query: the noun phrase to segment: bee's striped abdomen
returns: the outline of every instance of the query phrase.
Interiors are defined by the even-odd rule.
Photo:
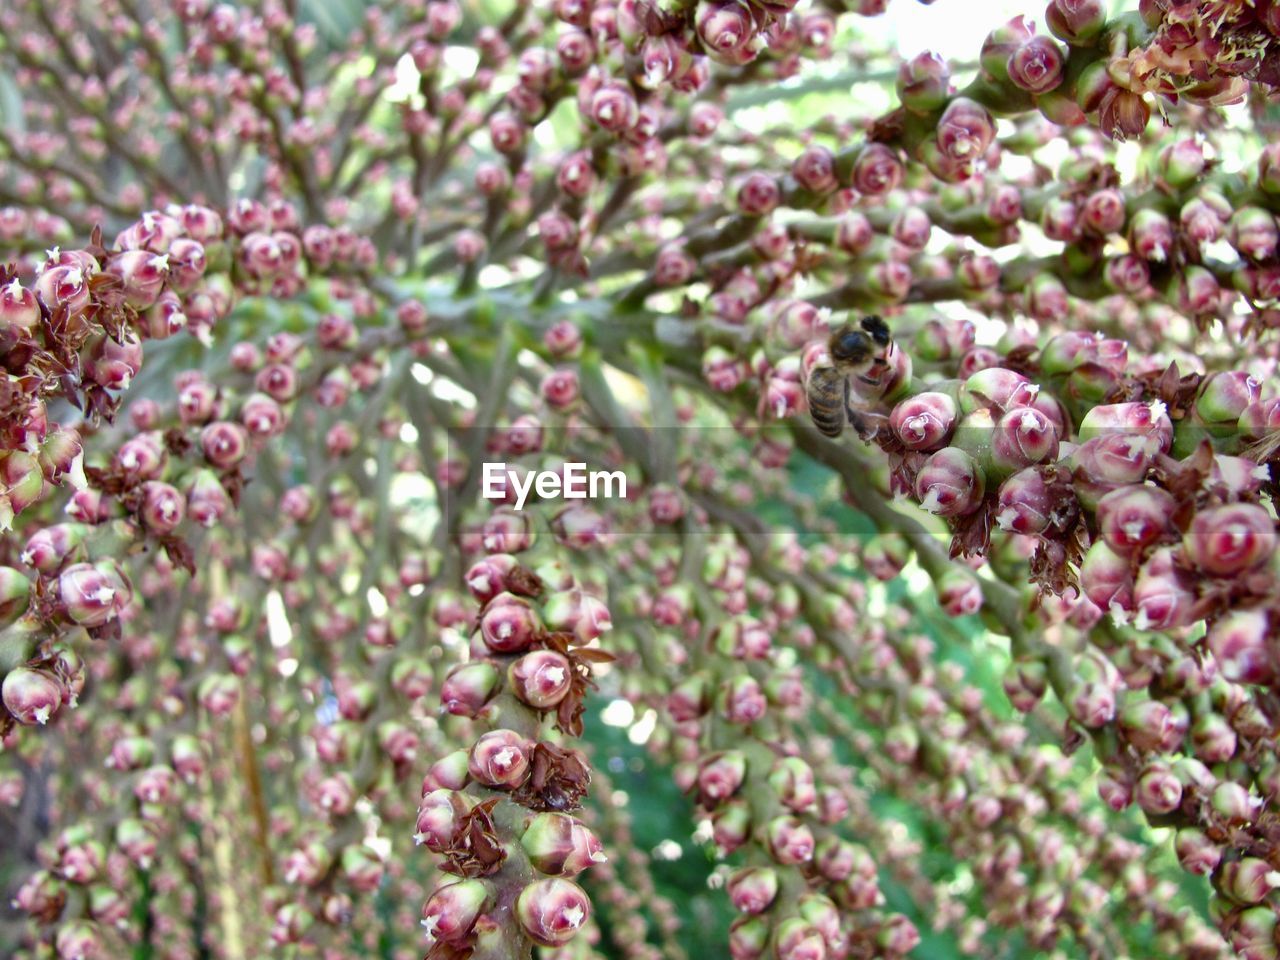
[[[844,428],[848,388],[846,375],[830,366],[818,366],[811,371],[808,382],[807,397],[811,419],[820,431],[826,436],[833,438],[840,436]]]

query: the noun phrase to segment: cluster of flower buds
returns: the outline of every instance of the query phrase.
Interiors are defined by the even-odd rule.
[[[423,907],[422,920],[432,957],[489,956],[525,941],[552,948],[570,942],[588,921],[592,902],[573,878],[606,858],[599,840],[572,812],[580,807],[590,782],[590,768],[583,753],[546,738],[543,718],[551,716],[558,732],[571,737],[582,735],[583,698],[592,684],[592,665],[613,659],[593,644],[612,626],[608,608],[598,597],[582,589],[558,561],[537,565],[520,514],[497,511],[484,524],[478,540],[521,552],[485,552],[464,574],[465,585],[479,608],[474,616],[462,614],[471,630],[470,657],[449,670],[439,693],[446,713],[488,722],[493,728],[479,735],[469,748],[441,757],[425,775],[414,840],[443,858],[442,869],[455,877],[438,883]]]

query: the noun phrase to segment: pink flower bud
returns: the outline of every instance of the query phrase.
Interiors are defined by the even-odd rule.
[[[1170,520],[1176,505],[1172,496],[1158,487],[1144,484],[1123,486],[1103,496],[1096,507],[1096,517],[1099,529],[1107,543],[1116,553],[1128,556],[1156,542],[1170,531]]]
[[[1271,633],[1267,610],[1259,608],[1248,610],[1234,610],[1220,617],[1207,631],[1207,645],[1224,677],[1231,682],[1263,685],[1272,683],[1275,675],[1275,661],[1268,642]]]
[[[1010,55],[1006,63],[1006,71],[1010,81],[1020,88],[1032,94],[1043,94],[1058,87],[1062,83],[1066,59],[1058,45],[1046,37],[1035,36],[1018,46]]]
[[[441,942],[464,944],[477,919],[490,901],[489,885],[479,879],[465,879],[460,881],[442,884],[436,887],[423,907],[421,923],[429,943]]]
[[[143,499],[138,514],[150,531],[162,536],[173,532],[183,521],[186,511],[186,499],[171,485],[156,481],[149,481],[142,486]]]
[[[1257,857],[1244,857],[1239,860],[1223,864],[1219,885],[1223,893],[1239,903],[1250,904],[1261,903],[1275,887],[1280,886],[1280,876],[1267,861]]]
[[[955,97],[950,102],[937,124],[936,135],[937,148],[944,157],[960,163],[973,163],[985,154],[995,135],[995,124],[989,112],[977,102],[964,97]]]
[[[480,621],[480,627],[486,645],[495,653],[514,653],[527,649],[535,640],[543,627],[537,613],[528,601],[509,593],[503,593],[493,599],[486,607]]]
[[[35,294],[32,290],[24,288],[15,277],[10,283],[0,288],[0,333],[13,330],[23,334],[29,334],[39,328],[41,315]]]
[[[1090,44],[1101,34],[1107,23],[1106,5],[1100,0],[1051,0],[1045,14],[1045,23],[1049,30],[1060,39],[1073,46],[1084,46]]]
[[[568,659],[558,652],[550,650],[536,650],[526,654],[510,666],[508,675],[511,691],[522,701],[535,709],[546,710],[555,707],[570,691],[573,678],[573,671]]]
[[[471,750],[468,769],[471,777],[488,786],[503,789],[513,789],[521,785],[529,774],[529,760],[532,744],[513,730],[500,729],[488,732],[479,738]]]
[[[835,172],[835,162],[831,151],[824,147],[816,144],[807,147],[793,163],[791,169],[792,175],[802,188],[818,195],[824,195],[835,190],[838,184]]]
[[[524,887],[516,902],[516,915],[527,935],[537,944],[549,947],[559,946],[571,941],[587,920],[591,911],[591,902],[584,890],[571,880],[554,877],[533,881]]]
[[[575,817],[563,813],[548,812],[539,814],[532,819],[522,835],[520,842],[535,869],[552,876],[575,877],[590,866],[607,861],[600,840]]]
[[[739,912],[758,915],[768,909],[778,894],[779,886],[778,876],[772,868],[748,867],[736,871],[728,880],[726,887],[731,903]]]
[[[890,426],[905,446],[913,450],[933,450],[947,442],[956,424],[957,418],[957,405],[950,395],[937,392],[924,392],[908,398],[896,404],[890,416]]]
[[[765,838],[768,850],[773,859],[783,865],[797,865],[809,862],[813,857],[815,841],[812,832],[808,826],[797,818],[788,816],[778,816],[765,825]]]
[[[490,661],[480,660],[459,664],[452,668],[441,687],[441,704],[449,714],[471,717],[478,715],[498,689],[500,678],[497,670]]]
[[[950,617],[956,617],[976,614],[983,607],[984,597],[980,583],[975,577],[961,570],[951,569],[946,572],[938,582],[938,600],[944,612]]]
[[[1182,868],[1193,874],[1206,876],[1216,870],[1221,860],[1222,852],[1221,848],[1207,837],[1202,830],[1187,827],[1179,830],[1175,838],[1175,851]]]
[[[1058,447],[1057,432],[1052,422],[1040,410],[1030,407],[1011,409],[1003,415],[996,424],[991,440],[991,461],[995,468],[1002,472],[1016,471],[1049,460],[1056,459]]]
[[[1037,535],[1047,529],[1056,511],[1060,506],[1042,471],[1034,468],[1027,468],[1006,479],[999,489],[996,522],[1002,530],[1027,535]]]
[[[896,82],[899,101],[907,110],[921,114],[928,114],[944,106],[952,91],[950,69],[946,59],[926,50],[900,65]]]
[[[1197,512],[1183,538],[1183,546],[1189,560],[1199,569],[1213,576],[1229,577],[1241,574],[1266,562],[1275,551],[1276,535],[1273,521],[1265,509],[1255,504],[1237,503],[1208,508]]]
[[[896,188],[901,182],[904,175],[904,167],[898,156],[890,147],[878,142],[871,142],[862,147],[855,158],[851,174],[850,185],[860,193],[869,196],[876,196],[885,194]]]
[[[781,199],[781,192],[777,182],[772,176],[759,172],[753,172],[746,177],[739,187],[737,195],[738,210],[746,217],[765,217],[776,208]]]
[[[941,516],[952,517],[963,516],[976,510],[981,505],[985,488],[985,480],[982,470],[969,454],[955,447],[948,447],[934,453],[925,461],[916,477],[915,494],[924,509]]]
[[[85,563],[78,563],[63,569],[58,579],[59,596],[69,618],[80,625],[88,627],[99,627],[116,617],[128,599],[128,589],[113,568]]]
[[[707,55],[716,62],[730,66],[740,66],[756,58],[755,41],[757,26],[751,9],[747,6],[722,0],[701,0],[696,9],[695,18],[695,27],[698,37]]]
[[[426,845],[431,851],[442,852],[454,846],[457,826],[471,808],[467,796],[451,789],[436,789],[424,794],[417,813],[416,830],[413,837],[415,844]]]
[[[749,725],[759,720],[767,713],[768,705],[767,699],[758,682],[751,676],[739,675],[726,682],[721,691],[721,714],[730,723],[741,725]]]
[[[244,458],[248,449],[248,438],[245,430],[238,424],[228,421],[216,421],[203,428],[200,435],[201,449],[207,461],[214,467],[221,470],[228,470],[239,464]]]
[[[6,674],[0,687],[0,696],[6,709],[19,723],[27,725],[45,725],[63,704],[63,688],[50,673],[24,667],[16,667]]]
[[[729,751],[708,759],[699,770],[697,779],[700,802],[707,806],[711,806],[730,797],[741,787],[746,775],[746,757],[738,751]]]
[[[1145,768],[1139,777],[1135,787],[1135,799],[1140,807],[1149,814],[1158,815],[1170,813],[1178,808],[1182,800],[1183,788],[1178,778],[1166,764],[1154,761]]]

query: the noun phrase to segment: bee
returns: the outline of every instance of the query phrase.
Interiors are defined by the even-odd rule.
[[[870,385],[875,385],[888,367],[887,356],[893,345],[889,327],[880,316],[863,317],[857,327],[847,324],[832,334],[828,343],[828,354],[832,363],[813,368],[808,378],[807,395],[811,418],[821,433],[830,438],[840,437],[846,420],[863,436],[867,435],[867,420],[856,407],[850,391],[850,380],[853,376]]]

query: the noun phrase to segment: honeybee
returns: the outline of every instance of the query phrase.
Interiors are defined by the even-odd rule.
[[[811,418],[821,433],[830,438],[840,437],[846,420],[865,438],[868,433],[867,420],[855,406],[850,393],[850,378],[855,377],[873,386],[888,366],[887,355],[893,346],[889,327],[880,316],[872,315],[862,318],[858,326],[847,324],[832,334],[828,343],[828,354],[832,363],[816,367],[809,373],[807,395]]]

